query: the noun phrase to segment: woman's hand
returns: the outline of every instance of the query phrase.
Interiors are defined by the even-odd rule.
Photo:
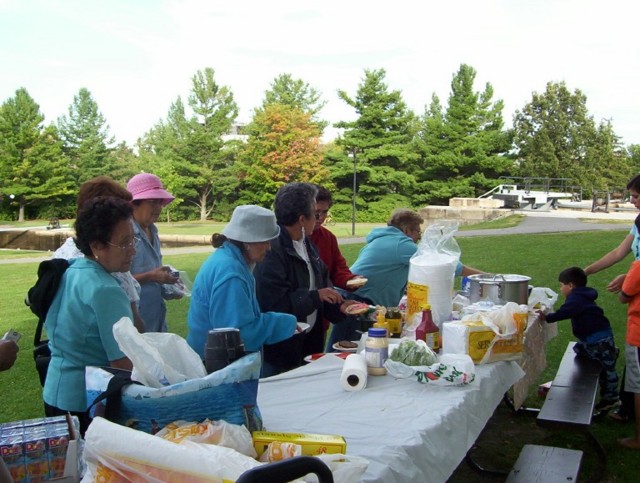
[[[0,371],[7,370],[12,367],[16,360],[19,348],[15,341],[11,340],[0,340]]]
[[[621,291],[622,286],[626,276],[626,274],[621,274],[614,278],[607,286],[607,290],[613,293],[617,293]]]
[[[171,273],[171,269],[166,266],[161,266],[152,271],[152,276],[154,281],[161,284],[175,284],[179,280],[179,276],[175,276]]]
[[[171,268],[167,266],[160,266],[150,271],[141,273],[133,274],[133,278],[138,281],[140,285],[148,283],[153,282],[161,284],[175,284],[179,280],[179,276],[174,276],[171,272]]]
[[[342,303],[344,300],[342,296],[335,289],[331,288],[321,288],[323,289],[318,289],[318,293],[321,301],[333,304]]]

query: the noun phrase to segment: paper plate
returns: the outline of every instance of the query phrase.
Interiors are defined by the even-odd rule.
[[[321,358],[328,354],[324,353],[315,353],[304,357],[304,361],[308,363],[312,362]],[[352,352],[340,352],[338,353],[330,353],[333,355],[342,359],[346,359],[346,357]]]

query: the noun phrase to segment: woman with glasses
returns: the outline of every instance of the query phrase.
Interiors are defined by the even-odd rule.
[[[84,256],[71,260],[48,312],[45,322],[45,328],[48,335],[51,358],[43,392],[46,416],[55,416],[70,412],[80,418],[81,431],[85,431],[89,422],[85,413],[87,406],[85,383],[85,366],[108,366],[131,370],[132,364],[120,349],[112,333],[113,325],[123,317],[133,318],[130,301],[111,273],[129,271],[134,252],[133,228],[131,222],[132,208],[126,201],[112,197],[97,197],[86,202],[78,214],[75,224],[75,244]]]
[[[162,265],[162,257],[157,227],[155,225],[163,208],[174,200],[173,196],[165,190],[160,179],[155,175],[147,173],[141,173],[131,178],[127,184],[127,189],[132,195],[134,235],[136,239],[135,248],[135,254],[130,271],[141,286],[139,309],[145,325],[145,332],[167,332],[165,299],[173,298],[162,289],[164,284],[175,284],[180,278],[172,274],[170,268]]]
[[[346,307],[356,301],[346,301],[332,286],[326,265],[322,262],[314,245],[308,238],[315,228],[316,188],[309,183],[290,183],[281,187],[275,195],[274,210],[280,230],[279,236],[271,241],[271,249],[266,254],[264,260],[256,265],[255,272],[257,296],[262,312],[280,312],[293,314],[298,321],[309,324],[307,330],[276,344],[265,344],[264,351],[263,377],[287,371],[301,365],[305,356],[323,351],[324,335],[322,324],[322,316],[333,322],[344,321]]]
[[[130,202],[133,196],[123,187],[111,178],[107,176],[99,176],[83,183],[80,187],[77,200],[77,214],[87,201],[100,196],[107,196],[119,198]],[[133,322],[139,332],[144,332],[144,323],[139,313],[138,308],[141,287],[129,271],[124,272],[115,272],[111,274],[119,283],[129,299],[134,318]],[[84,257],[84,255],[77,247],[73,237],[68,237],[61,247],[56,250],[52,258],[59,258],[69,260],[80,257]]]

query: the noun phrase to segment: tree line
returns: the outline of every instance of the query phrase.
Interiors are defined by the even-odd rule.
[[[640,166],[640,145],[623,146],[609,119],[597,123],[587,110],[587,97],[577,88],[573,92],[562,82],[548,82],[543,92],[533,92],[531,100],[514,114],[512,126],[505,126],[503,101],[495,98],[490,82],[476,90],[474,68],[463,63],[452,77],[450,95],[444,104],[434,93],[421,114],[408,109],[401,92],[387,86],[385,69],[366,70],[354,94],[339,89],[338,97],[355,111],[355,120],[336,123],[342,134],[332,142],[322,143],[322,134],[329,124],[319,116],[325,103],[320,92],[305,81],[284,73],[274,79],[248,125],[242,126],[238,136],[231,136],[239,111],[231,88],[217,83],[212,67],[195,73],[185,102],[179,95],[163,118],[131,146],[114,141],[107,123],[89,90],[82,87],[67,110],[55,123],[46,124],[38,104],[22,86],[0,106],[0,215],[5,219],[74,217],[77,189],[82,182],[105,173],[122,183],[140,171],[156,173],[177,199],[166,211],[170,220],[226,220],[237,204],[253,203],[269,207],[279,186],[295,180],[323,184],[334,192],[334,219],[350,221],[355,172],[357,221],[384,221],[392,209],[402,206],[446,205],[451,197],[475,197],[500,184],[500,176],[570,178],[590,196],[591,192],[623,188]]]

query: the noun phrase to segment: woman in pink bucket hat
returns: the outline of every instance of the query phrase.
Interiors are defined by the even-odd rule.
[[[141,288],[139,311],[145,324],[145,332],[167,332],[165,298],[167,298],[163,289],[163,284],[174,284],[179,280],[179,276],[174,276],[168,267],[163,266],[158,233],[155,223],[159,218],[162,208],[172,202],[175,197],[165,190],[161,181],[157,176],[149,173],[140,173],[131,178],[127,184],[127,189],[132,196],[134,235],[136,240],[134,256],[131,267],[131,272],[140,284]]]

